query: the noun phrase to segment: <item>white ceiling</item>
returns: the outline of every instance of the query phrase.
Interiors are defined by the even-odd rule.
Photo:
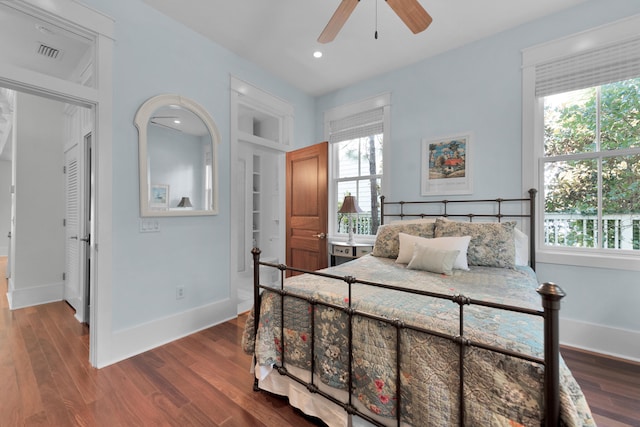
[[[93,42],[88,38],[36,18],[12,7],[11,3],[5,4],[3,1],[0,5],[0,50],[3,62],[63,79],[69,79],[84,55],[88,54]]]
[[[355,10],[333,42],[322,45],[316,40],[341,0],[144,0],[144,2],[243,57],[248,59],[311,95],[321,95],[373,76],[397,69],[474,41],[573,6],[587,0],[418,0],[433,18],[433,23],[423,32],[414,36],[383,0],[361,0]],[[325,56],[316,60],[311,54],[316,50],[322,50]],[[374,39],[377,9],[378,40]]]
[[[321,45],[316,40],[342,0],[142,0],[147,4],[265,69],[311,95],[321,95],[376,75],[400,68],[446,51],[586,1],[582,0],[418,0],[433,18],[433,23],[424,32],[414,35],[383,0],[361,0],[333,42]],[[0,5],[0,50],[3,62],[66,79],[92,44],[86,37],[32,18],[13,9],[12,2],[1,0]],[[61,51],[57,58],[51,59],[36,52],[41,44]],[[319,49],[325,54],[320,60],[311,55]],[[379,38],[373,38],[377,27]]]

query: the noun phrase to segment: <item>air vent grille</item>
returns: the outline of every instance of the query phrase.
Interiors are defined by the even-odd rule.
[[[38,54],[46,57],[52,59],[57,59],[61,53],[62,52],[58,49],[54,48],[41,43],[38,48],[37,52]]]

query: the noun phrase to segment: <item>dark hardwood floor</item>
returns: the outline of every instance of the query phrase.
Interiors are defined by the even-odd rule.
[[[627,426],[640,427],[640,363],[634,363],[566,347],[562,347],[561,351],[563,358],[581,387],[589,405],[597,425],[601,427],[622,427]]]
[[[323,424],[305,417],[287,405],[286,401],[263,392],[254,393],[249,369],[251,358],[241,351],[240,344],[242,330],[246,316],[240,317],[99,370],[92,368],[88,362],[88,326],[77,323],[69,306],[62,302],[9,311],[5,295],[0,297],[0,426],[156,426],[315,426]],[[571,349],[564,348],[563,355],[583,389],[599,427],[640,426],[640,366]],[[0,259],[0,291],[6,292],[3,258]]]

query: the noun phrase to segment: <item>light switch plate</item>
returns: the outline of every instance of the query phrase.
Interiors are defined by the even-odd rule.
[[[159,219],[141,219],[139,223],[139,230],[141,233],[158,232],[160,231]]]

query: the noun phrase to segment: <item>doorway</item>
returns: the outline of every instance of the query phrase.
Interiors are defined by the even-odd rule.
[[[293,107],[287,102],[235,77],[231,77],[231,100],[230,105],[231,127],[231,206],[231,281],[230,294],[237,302],[238,315],[248,310],[253,306],[253,269],[251,249],[257,246],[261,251],[261,260],[273,263],[285,263],[285,152],[291,149],[293,133]],[[277,279],[278,270],[262,272],[261,283],[274,283]]]
[[[65,299],[75,310],[78,321],[87,322],[86,261],[91,256],[87,246],[90,234],[90,198],[85,196],[92,193],[90,174],[92,161],[85,154],[90,151],[93,117],[92,110],[37,95],[14,91],[15,99],[12,118],[10,163],[12,171],[9,185],[2,185],[3,188],[11,188],[11,194],[6,197],[11,202],[11,216],[2,220],[10,226],[12,255],[10,261],[11,277],[9,283],[8,296],[11,308],[15,309]],[[79,128],[89,129],[84,139]],[[80,118],[85,118],[83,126],[78,126],[81,122]]]
[[[253,274],[251,248],[256,247],[261,250],[261,261],[276,263],[283,262],[284,247],[283,230],[285,218],[284,213],[284,153],[245,142],[239,142],[236,163],[236,185],[238,190],[235,195],[237,217],[236,218],[237,264],[235,268],[235,279],[237,294],[238,314],[250,310],[253,304]],[[264,269],[260,281],[265,284],[272,283],[278,280],[277,270]]]
[[[79,35],[75,40],[88,40],[91,48],[86,57],[93,63],[83,70],[81,75],[67,75],[67,79],[47,73],[52,67],[48,65],[45,70],[36,70],[23,63],[16,57],[10,57],[8,50],[0,71],[0,86],[90,109],[94,114],[95,126],[92,134],[94,182],[91,241],[90,248],[92,262],[90,268],[91,285],[90,302],[92,308],[90,327],[89,360],[93,366],[102,367],[113,362],[109,345],[111,341],[112,224],[111,218],[112,194],[111,188],[112,178],[112,67],[114,23],[112,19],[80,3],[63,0],[50,0],[46,2],[35,0],[15,0],[8,3],[2,2],[2,7],[6,6],[25,17],[43,21],[54,26],[62,27]],[[11,41],[10,46],[17,45],[14,33],[5,34],[10,28],[0,28],[0,38]],[[62,59],[73,57],[64,54]],[[101,250],[96,250],[99,241]]]

